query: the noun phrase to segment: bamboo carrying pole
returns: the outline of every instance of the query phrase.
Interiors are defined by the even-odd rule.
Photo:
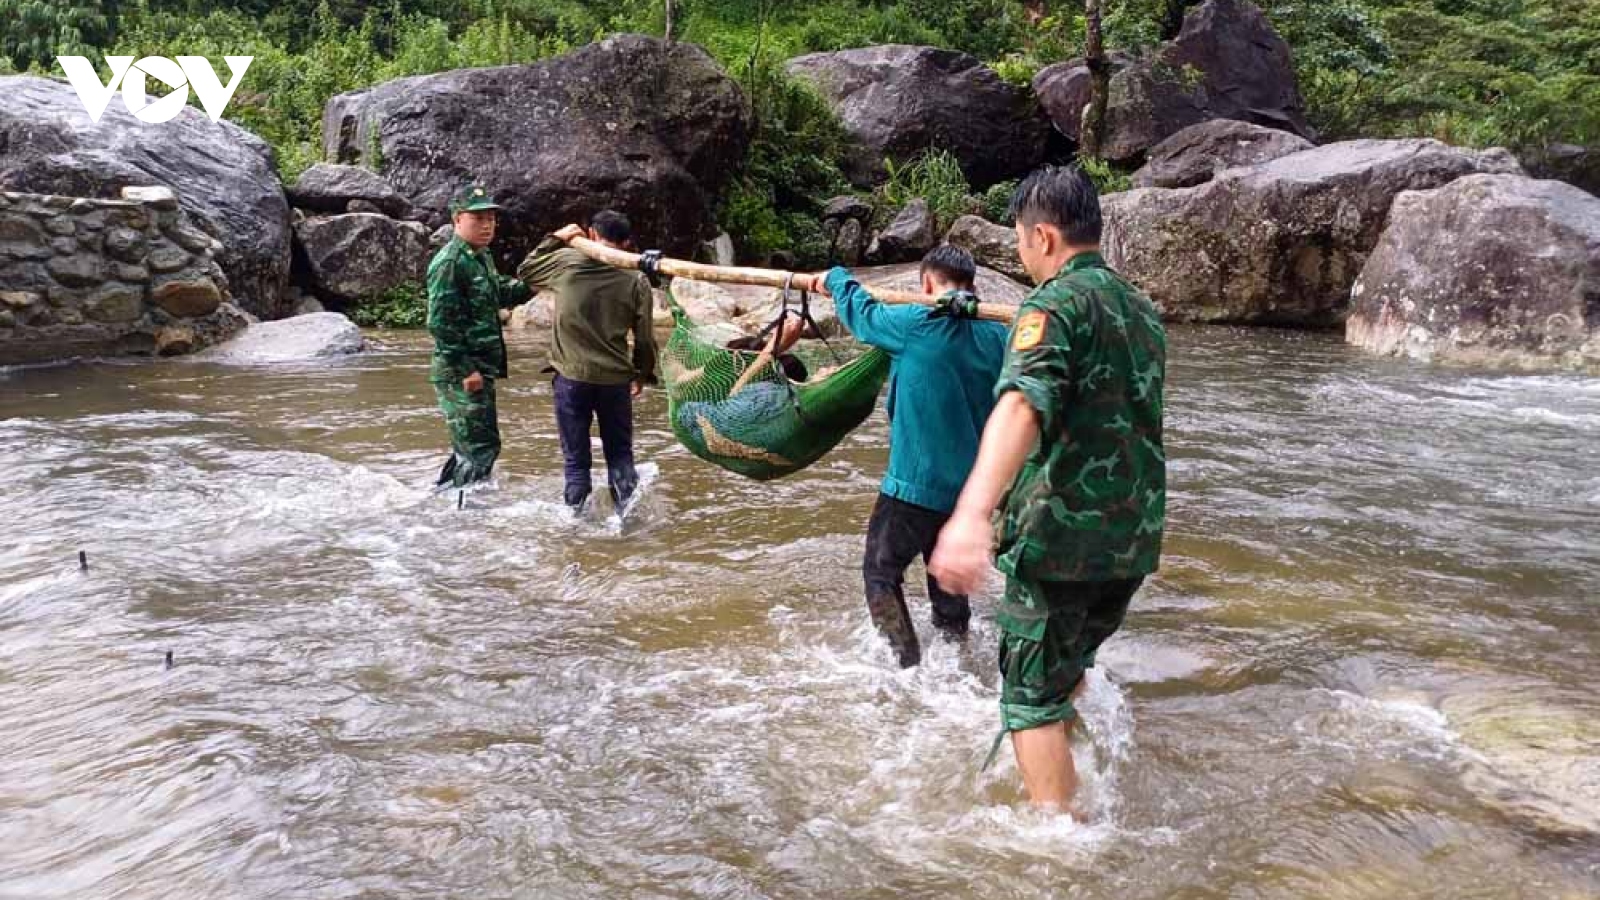
[[[792,283],[796,285],[809,283],[809,276],[779,270],[745,267],[728,267],[690,262],[662,257],[656,267],[662,274],[706,282],[740,284],[784,288]],[[568,241],[569,245],[598,261],[620,268],[640,269],[640,254],[611,247],[583,237],[573,237]],[[914,304],[933,307],[939,298],[916,292],[890,290],[867,285],[866,289],[881,302],[893,304]],[[985,320],[1006,323],[1013,322],[1016,309],[1006,305],[980,302],[977,318]]]

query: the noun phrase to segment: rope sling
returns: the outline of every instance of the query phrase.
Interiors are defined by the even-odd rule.
[[[805,362],[810,375],[805,382],[793,382],[772,352],[728,349],[729,328],[696,324],[668,290],[665,296],[675,324],[660,358],[671,429],[678,441],[700,459],[754,480],[767,481],[795,473],[817,462],[871,415],[888,376],[892,359],[883,350],[869,349],[846,361],[825,338],[826,358],[800,349],[793,354]],[[575,237],[568,243],[596,260],[622,268],[640,269],[655,283],[662,274],[713,282],[751,284],[782,288],[779,312],[759,337],[776,339],[791,316],[814,328],[809,295],[801,290],[797,309],[791,307],[795,274],[773,270],[711,266],[663,258],[657,251],[635,254]],[[937,299],[921,294],[868,288],[882,302],[933,305]],[[980,304],[979,318],[1009,322],[1015,310],[995,304]],[[821,371],[829,361],[837,365],[830,371]]]

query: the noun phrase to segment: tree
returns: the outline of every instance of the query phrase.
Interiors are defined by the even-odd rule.
[[[1080,143],[1083,155],[1090,158],[1099,158],[1104,141],[1110,80],[1110,66],[1105,54],[1102,23],[1103,13],[1103,0],[1085,0],[1086,27],[1085,58],[1091,77],[1090,100],[1084,111],[1080,132]]]
[[[25,71],[35,65],[47,69],[54,66],[55,57],[62,55],[90,55],[96,47],[104,46],[109,40],[115,13],[114,4],[108,0],[0,0],[0,50],[18,71]]]
[[[664,37],[669,42],[675,40],[675,4],[674,0],[664,0],[665,4],[665,14]]]

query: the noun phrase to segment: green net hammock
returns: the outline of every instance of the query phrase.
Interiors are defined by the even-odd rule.
[[[737,474],[763,481],[787,476],[816,462],[870,416],[889,373],[891,358],[881,350],[871,349],[830,372],[820,369],[827,359],[806,360],[812,375],[806,383],[792,383],[776,360],[768,359],[740,385],[740,380],[761,354],[727,349],[728,330],[697,326],[667,291],[675,326],[661,356],[671,427],[677,439],[697,457]]]

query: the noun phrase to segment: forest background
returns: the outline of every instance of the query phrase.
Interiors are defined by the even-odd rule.
[[[783,62],[803,53],[886,43],[926,44],[967,51],[988,63],[1006,80],[1026,88],[1039,68],[1082,55],[1086,19],[1082,0],[603,0],[387,0],[0,0],[0,71],[61,75],[54,57],[67,54],[204,55],[252,55],[250,76],[229,107],[229,118],[272,143],[285,184],[321,158],[321,112],[333,95],[400,77],[458,68],[523,63],[560,54],[614,32],[665,34],[704,46],[744,86],[756,109],[758,128],[743,171],[720,200],[718,220],[749,257],[783,247],[804,260],[818,241],[818,205],[849,188],[838,169],[844,138],[826,103],[783,73]],[[1431,137],[1464,146],[1505,146],[1523,155],[1555,143],[1600,146],[1600,3],[1595,0],[1256,0],[1291,46],[1309,118],[1323,142],[1356,137]],[[1009,184],[974,197],[951,162],[935,155],[896,170],[878,194],[926,196],[943,217],[970,209],[1000,221]],[[1108,48],[1133,51],[1173,36],[1192,0],[1102,0]],[[1110,190],[1123,184],[1122,174],[1097,165],[1094,171]]]

